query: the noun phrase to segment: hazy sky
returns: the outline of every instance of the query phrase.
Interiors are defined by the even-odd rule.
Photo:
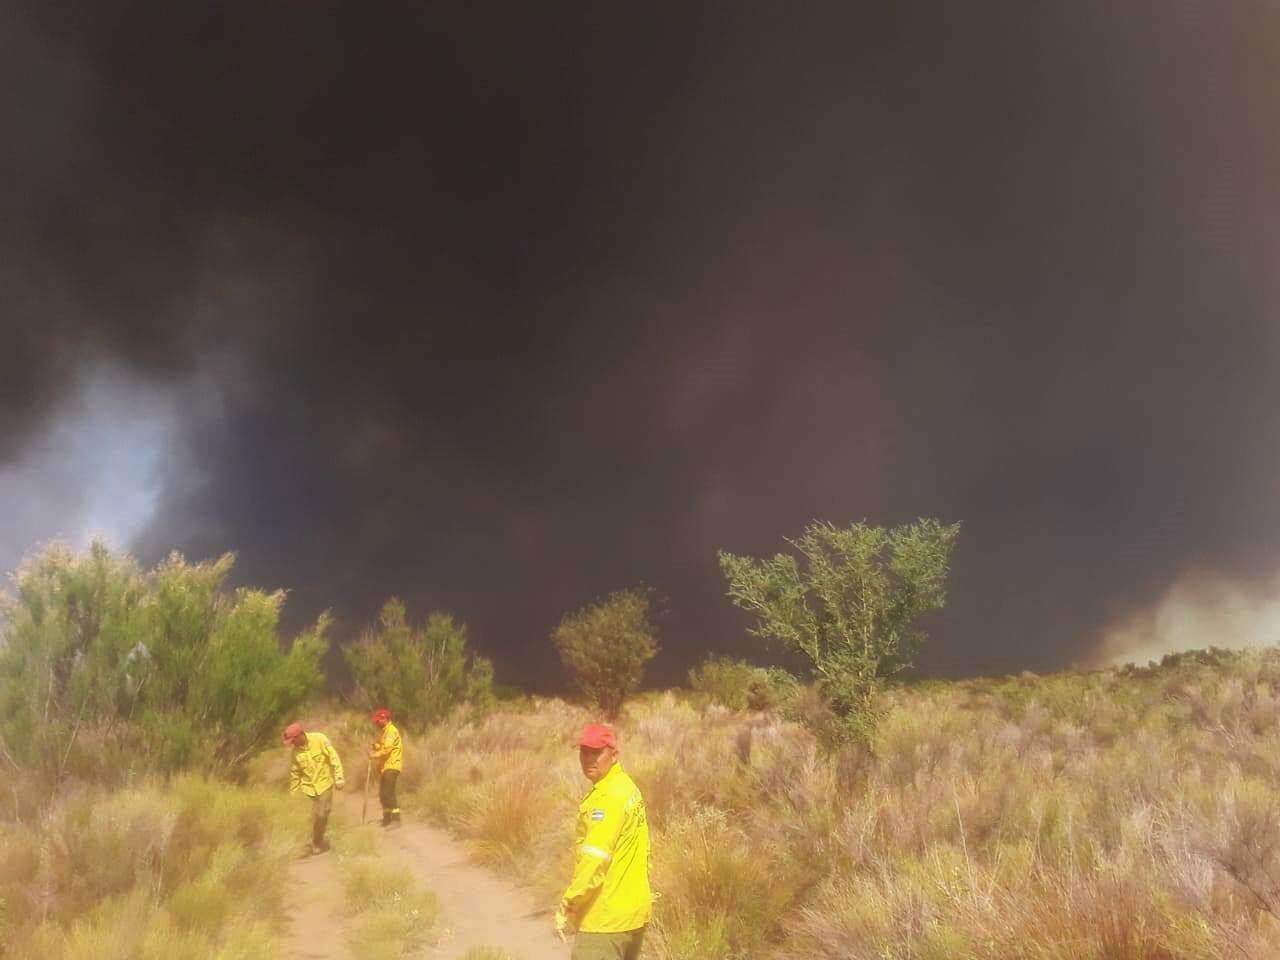
[[[447,608],[466,620],[505,680],[546,685],[559,674],[547,637],[560,615],[609,590],[645,581],[670,598],[658,679],[676,678],[707,649],[743,653],[745,619],[727,603],[714,551],[771,552],[812,519],[898,523],[924,514],[962,523],[948,612],[936,621],[924,668],[944,674],[1045,669],[1204,635],[1204,643],[1269,639],[1280,600],[1280,207],[1280,4],[1265,0],[588,4],[30,3],[0,5],[0,560],[8,567],[38,539],[103,531],[153,560],[174,547],[196,558],[235,548],[242,581],[289,588],[295,622],[331,606],[351,632],[394,592],[417,614]]]

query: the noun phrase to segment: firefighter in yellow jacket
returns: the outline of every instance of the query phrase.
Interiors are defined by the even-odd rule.
[[[372,722],[381,729],[381,737],[372,745],[371,760],[380,770],[379,787],[379,797],[382,809],[382,827],[399,827],[401,818],[396,791],[397,783],[403,764],[403,745],[401,733],[391,718],[391,711],[381,707],[372,714]]]
[[[324,834],[332,808],[333,790],[345,787],[345,778],[340,758],[326,735],[315,732],[307,733],[299,722],[290,724],[284,731],[283,742],[293,750],[290,772],[290,793],[302,793],[312,799],[312,834],[310,853],[317,854],[330,849]]]
[[[572,960],[639,960],[644,931],[651,914],[651,895],[648,877],[649,840],[645,804],[635,782],[621,769],[615,732],[609,725],[593,724],[586,727],[579,740],[580,766],[593,787],[579,806],[576,836],[576,862],[572,880],[564,893],[555,917],[556,934],[563,940],[576,929]]]

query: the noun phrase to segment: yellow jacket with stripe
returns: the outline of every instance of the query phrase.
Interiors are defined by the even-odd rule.
[[[403,745],[401,733],[392,721],[388,721],[383,727],[381,736],[372,753],[373,760],[381,762],[380,767],[381,771],[402,771],[403,757]]]
[[[623,932],[639,928],[650,920],[652,900],[648,875],[649,836],[644,801],[634,781],[615,763],[593,788],[579,806],[576,836],[576,863],[573,878],[562,899],[565,908],[581,932]]]
[[[345,779],[340,758],[326,735],[319,733],[305,733],[305,744],[295,747],[290,772],[290,792],[300,792],[309,797],[320,796],[336,785],[343,786]]]

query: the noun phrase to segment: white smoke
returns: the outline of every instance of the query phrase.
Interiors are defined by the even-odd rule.
[[[1258,584],[1243,585],[1220,577],[1200,575],[1189,575],[1182,578],[1153,606],[1107,629],[1095,657],[1095,665],[1110,666],[1159,660],[1164,654],[1211,647],[1240,649],[1280,644],[1280,575]]]
[[[0,468],[0,571],[13,571],[23,556],[41,543],[56,539],[80,547],[97,537],[118,548],[126,548],[152,517],[161,491],[161,471],[177,437],[179,390],[171,384],[141,383],[114,368],[98,368],[86,377],[55,413],[49,424],[31,439],[16,461]]]

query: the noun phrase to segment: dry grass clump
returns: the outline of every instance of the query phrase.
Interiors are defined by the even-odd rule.
[[[662,960],[781,958],[1124,960],[1266,958],[1280,955],[1280,655],[1256,652],[1174,660],[1158,668],[956,683],[928,683],[891,692],[872,749],[824,758],[804,730],[769,713],[735,711],[667,693],[633,702],[620,726],[624,764],[647,796],[654,847],[655,919],[645,956]],[[569,876],[574,809],[587,787],[578,770],[571,737],[589,715],[557,701],[539,701],[479,718],[458,717],[416,743],[414,805],[470,840],[480,858],[521,875],[551,901]]]
[[[159,784],[67,797],[54,806],[38,828],[13,824],[0,828],[0,897],[5,903],[4,957],[146,960],[233,957],[249,960],[276,956],[277,946],[273,928],[283,896],[284,869],[295,840],[282,797],[260,791],[233,787],[197,777],[183,777],[167,788]]]
[[[354,955],[371,960],[394,960],[413,955],[427,942],[439,916],[439,903],[433,894],[418,889],[411,870],[402,865],[388,862],[382,857],[365,856],[344,864],[346,903],[352,918],[349,943]]]

